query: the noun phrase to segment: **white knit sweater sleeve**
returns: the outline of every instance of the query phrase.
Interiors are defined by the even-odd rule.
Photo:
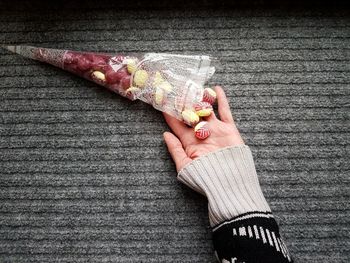
[[[266,213],[271,212],[270,208],[265,199],[261,190],[253,159],[252,154],[248,146],[244,145],[240,145],[221,149],[196,159],[182,169],[178,175],[178,180],[207,197],[210,223],[213,227],[223,222],[243,214],[254,212]]]

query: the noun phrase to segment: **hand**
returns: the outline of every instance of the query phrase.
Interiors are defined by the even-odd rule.
[[[208,127],[212,133],[206,140],[200,140],[195,137],[194,130],[175,118],[165,113],[164,116],[167,123],[173,132],[165,132],[163,135],[169,151],[176,165],[177,173],[185,166],[193,160],[201,156],[224,147],[245,144],[241,137],[238,130],[235,125],[226,96],[223,90],[220,86],[216,86],[215,90],[217,94],[218,110],[220,121],[213,112],[209,117],[205,118],[208,123]]]

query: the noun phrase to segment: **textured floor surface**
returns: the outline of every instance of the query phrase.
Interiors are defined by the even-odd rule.
[[[9,3],[0,5],[0,43],[25,44],[81,50],[146,52],[151,51],[203,53],[217,56],[221,62],[212,82],[224,84],[240,130],[253,151],[263,190],[279,222],[290,251],[299,262],[349,262],[350,254],[349,152],[350,62],[350,12],[344,9],[323,11],[230,9],[215,10],[121,10],[116,2],[95,1],[83,10],[77,10],[74,5],[52,6],[45,10],[37,5],[18,6],[17,10],[11,8]],[[52,67],[27,60],[2,50],[0,58],[0,262],[214,262],[213,252],[205,199],[182,186],[176,180],[174,167],[162,140],[162,132],[167,129],[159,113],[142,103],[132,103],[93,84]]]

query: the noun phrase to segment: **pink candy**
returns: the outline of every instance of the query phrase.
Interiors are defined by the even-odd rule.
[[[86,58],[84,57],[80,57],[82,58],[78,58],[78,60],[77,64],[78,68],[82,71],[86,71],[86,70],[90,69],[91,65],[91,61],[90,61]]]
[[[130,87],[131,76],[126,76],[121,79],[121,83],[120,84],[122,88],[126,90],[127,89]]]
[[[105,77],[106,75],[106,79],[107,83],[112,84],[118,83],[121,79],[118,75],[118,72],[115,71],[111,69],[112,70],[107,71]]]

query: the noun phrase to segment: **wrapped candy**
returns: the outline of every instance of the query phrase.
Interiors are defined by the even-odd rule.
[[[210,88],[205,88],[204,90],[203,97],[202,101],[205,102],[207,102],[212,105],[213,104],[215,103],[216,99],[216,95],[215,91]]]
[[[214,73],[215,69],[211,64],[212,60],[209,56],[200,55],[196,56],[159,53],[147,53],[139,55],[113,54],[74,51],[27,46],[7,46],[6,48],[11,51],[26,57],[48,63],[66,70],[92,81],[109,89],[131,100],[139,99],[151,105],[156,109],[167,113],[193,127],[200,121],[201,117],[205,117],[210,115],[212,111],[211,105],[215,102],[216,96],[215,91],[209,88],[204,88],[204,85]]]
[[[210,116],[213,110],[212,105],[207,102],[203,101],[194,104],[194,108],[196,113],[199,117],[205,117]]]
[[[203,122],[200,122],[194,127],[195,137],[201,140],[203,140],[210,136],[211,132],[207,126],[208,126],[206,121],[201,121]]]

